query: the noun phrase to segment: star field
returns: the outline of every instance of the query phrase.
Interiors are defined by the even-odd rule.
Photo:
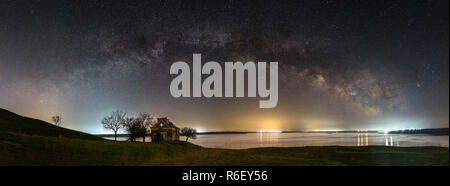
[[[448,127],[449,109],[449,57],[448,0],[406,1],[364,1],[360,0],[342,1],[325,0],[315,1],[190,1],[57,1],[43,0],[39,1],[0,1],[0,107],[48,121],[53,114],[60,114],[63,119],[63,126],[88,132],[101,133],[100,119],[114,109],[119,109],[134,113],[145,111],[158,116],[167,116],[180,126],[190,126],[206,130],[216,130],[301,129],[375,129]],[[279,102],[276,108],[267,110],[258,108],[254,99],[198,98],[176,99],[170,96],[169,85],[172,78],[169,73],[169,66],[176,61],[192,62],[192,53],[201,53],[204,62],[211,61],[279,61]]]

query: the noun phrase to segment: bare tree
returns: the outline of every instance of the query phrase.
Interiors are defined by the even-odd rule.
[[[136,141],[136,138],[140,135],[138,134],[142,133],[142,128],[138,119],[133,117],[128,117],[124,119],[124,127],[127,132],[128,132],[129,136],[128,141]]]
[[[122,128],[125,126],[125,120],[126,112],[124,112],[119,110],[115,110],[117,111],[113,111],[110,116],[107,116],[102,119],[102,123],[104,128],[109,129],[113,131],[115,135],[115,141],[117,141],[117,132]]]
[[[129,141],[136,141],[137,136],[138,137],[143,137],[142,142],[145,142],[145,138],[148,133],[149,130],[153,119],[150,114],[146,113],[142,113],[135,117],[129,117],[125,118],[124,122],[124,126],[126,130],[129,134]]]
[[[58,115],[54,115],[56,116],[52,116],[52,118],[51,118],[53,122],[56,126],[60,126],[62,121],[61,117]]]
[[[181,135],[186,137],[186,142],[187,142],[189,138],[196,139],[196,133],[197,133],[196,129],[191,128],[187,127],[185,127],[181,129]]]
[[[143,130],[142,129],[143,142],[145,142],[145,138],[147,134],[150,129],[150,127],[152,123],[153,118],[150,114],[146,113],[141,113],[138,118],[140,123]]]

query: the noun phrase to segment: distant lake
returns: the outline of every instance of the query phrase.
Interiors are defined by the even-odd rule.
[[[426,146],[430,146],[449,147],[449,136],[436,136],[424,134],[391,134],[369,133],[245,133],[241,134],[205,134],[197,135],[197,139],[189,139],[189,142],[205,147],[211,148],[242,149],[264,147],[291,147],[314,146],[365,146],[369,145],[403,147]],[[126,137],[118,137],[118,140],[123,141],[127,139]],[[146,140],[147,142],[152,141],[147,136]],[[115,139],[112,137],[106,137],[106,139]],[[180,140],[184,140],[185,138],[181,136]]]

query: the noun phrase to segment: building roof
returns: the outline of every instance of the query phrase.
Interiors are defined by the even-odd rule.
[[[151,128],[175,128],[180,129],[172,123],[168,118],[164,117],[165,118],[158,118],[156,123],[151,126]]]

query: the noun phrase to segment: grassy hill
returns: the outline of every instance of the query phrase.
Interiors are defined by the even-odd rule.
[[[161,143],[119,142],[104,140],[95,136],[76,131],[61,128],[45,122],[20,116],[5,110],[0,110],[0,165],[256,165],[382,165],[449,165],[449,149],[438,147],[419,147],[403,148],[374,146],[370,147],[342,147],[338,146],[318,147],[261,148],[238,150],[204,148],[190,143],[183,142]]]
[[[88,134],[81,132],[60,127],[51,124],[40,120],[24,117],[11,112],[0,108],[0,132],[9,132],[25,134],[30,135],[35,135],[52,137],[56,137],[63,136],[61,137],[71,138],[91,140],[102,140],[99,137]]]

